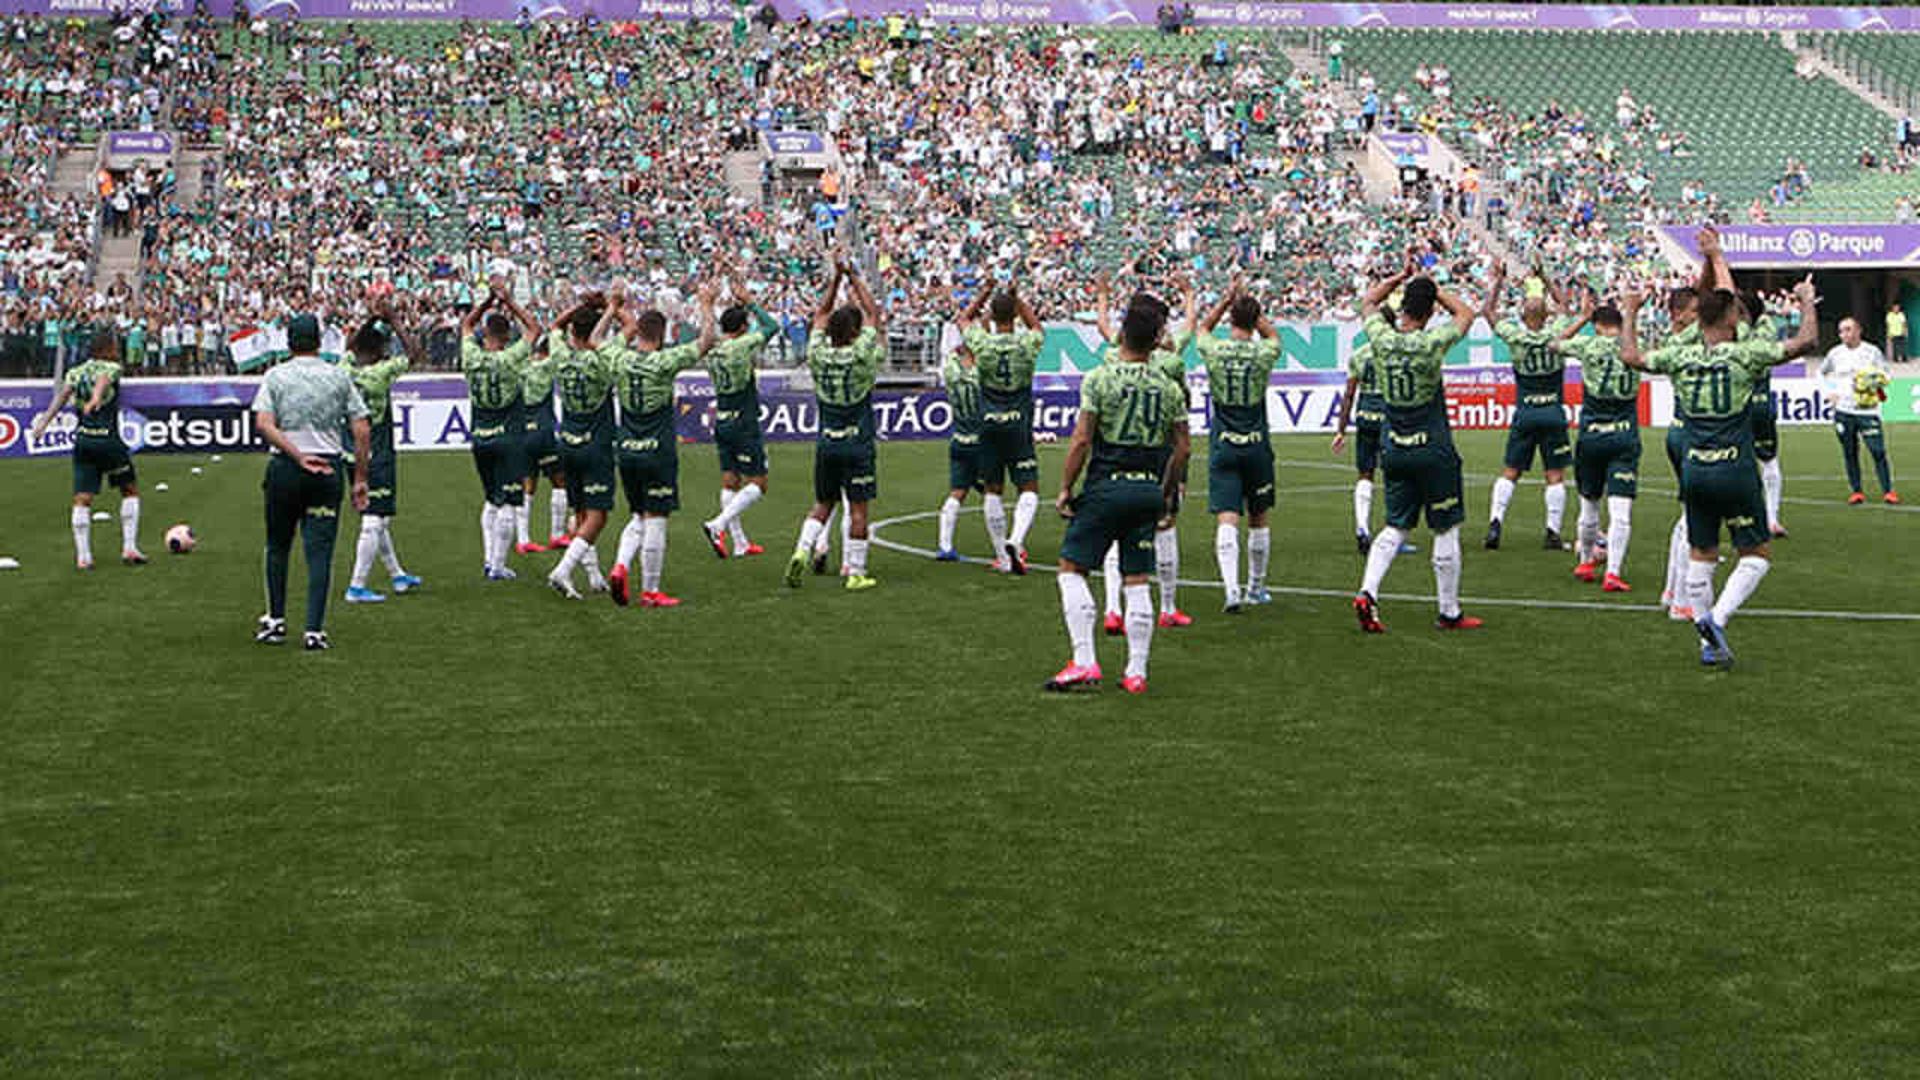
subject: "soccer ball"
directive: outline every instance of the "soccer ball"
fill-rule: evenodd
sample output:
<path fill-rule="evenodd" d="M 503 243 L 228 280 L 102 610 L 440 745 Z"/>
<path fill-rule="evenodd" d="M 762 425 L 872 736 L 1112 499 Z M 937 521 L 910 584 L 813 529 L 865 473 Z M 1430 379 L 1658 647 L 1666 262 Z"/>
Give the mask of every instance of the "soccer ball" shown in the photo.
<path fill-rule="evenodd" d="M 197 545 L 197 538 L 191 527 L 183 522 L 170 527 L 165 534 L 165 542 L 168 550 L 173 554 L 182 555 L 191 553 Z"/>

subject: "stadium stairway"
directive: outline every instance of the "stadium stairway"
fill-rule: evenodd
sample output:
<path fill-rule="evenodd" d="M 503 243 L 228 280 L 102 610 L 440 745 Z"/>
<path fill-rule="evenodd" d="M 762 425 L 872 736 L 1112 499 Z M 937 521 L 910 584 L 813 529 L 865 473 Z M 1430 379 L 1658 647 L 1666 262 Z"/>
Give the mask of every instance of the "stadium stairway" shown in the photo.
<path fill-rule="evenodd" d="M 737 151 L 727 154 L 724 164 L 724 176 L 729 189 L 735 194 L 755 204 L 763 202 L 761 179 L 763 156 L 759 151 Z"/>

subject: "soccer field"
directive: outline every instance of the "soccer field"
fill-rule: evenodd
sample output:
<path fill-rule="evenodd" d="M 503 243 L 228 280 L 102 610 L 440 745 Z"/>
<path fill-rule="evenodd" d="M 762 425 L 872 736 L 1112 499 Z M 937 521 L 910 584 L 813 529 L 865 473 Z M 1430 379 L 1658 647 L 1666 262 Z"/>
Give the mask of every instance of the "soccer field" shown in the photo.
<path fill-rule="evenodd" d="M 1462 434 L 1469 469 L 1464 590 L 1483 632 L 1434 633 L 1427 533 L 1387 578 L 1386 637 L 1363 637 L 1347 606 L 1361 569 L 1350 535 L 1350 468 L 1318 437 L 1280 438 L 1272 606 L 1227 618 L 1217 586 L 1181 589 L 1195 626 L 1155 634 L 1151 693 L 1044 696 L 1037 686 L 1068 654 L 1051 575 L 1019 579 L 878 549 L 875 592 L 848 595 L 832 577 L 779 585 L 806 496 L 810 447 L 776 445 L 772 494 L 745 522 L 767 557 L 716 561 L 696 526 L 717 504 L 711 448 L 685 447 L 665 585 L 687 604 L 667 612 L 559 600 L 538 579 L 554 557 L 516 558 L 520 582 L 481 582 L 476 482 L 465 454 L 404 456 L 395 540 L 426 590 L 376 607 L 334 606 L 330 654 L 252 644 L 261 598 L 260 457 L 142 456 L 148 568 L 118 566 L 112 525 L 95 526 L 96 572 L 72 571 L 64 459 L 0 467 L 0 549 L 25 565 L 0 577 L 0 642 L 7 671 L 0 799 L 0 1075 L 1050 1076 L 1291 1075 L 1890 1075 L 1920 1072 L 1920 949 L 1912 929 L 1920 867 L 1920 743 L 1904 667 L 1920 650 L 1919 517 L 1877 505 L 1849 510 L 1830 431 L 1783 432 L 1791 538 L 1732 635 L 1738 669 L 1701 672 L 1692 631 L 1655 612 L 1674 501 L 1657 430 L 1648 433 L 1626 598 L 1573 582 L 1570 555 L 1540 551 L 1540 486 L 1522 486 L 1499 553 L 1478 546 L 1500 435 Z M 884 444 L 876 515 L 887 543 L 931 549 L 946 467 L 944 444 Z M 1216 580 L 1199 453 L 1182 538 L 1184 579 Z M 203 539 L 192 557 L 165 556 L 160 531 L 184 519 Z M 1045 509 L 1031 551 L 1049 565 L 1061 527 Z M 966 515 L 961 549 L 985 554 L 978 514 Z M 354 524 L 348 512 L 334 582 L 344 589 Z M 290 614 L 297 628 L 305 572 L 296 554 Z M 1117 676 L 1122 643 L 1102 637 L 1102 659 Z M 1061 457 L 1042 453 L 1048 498 Z"/>

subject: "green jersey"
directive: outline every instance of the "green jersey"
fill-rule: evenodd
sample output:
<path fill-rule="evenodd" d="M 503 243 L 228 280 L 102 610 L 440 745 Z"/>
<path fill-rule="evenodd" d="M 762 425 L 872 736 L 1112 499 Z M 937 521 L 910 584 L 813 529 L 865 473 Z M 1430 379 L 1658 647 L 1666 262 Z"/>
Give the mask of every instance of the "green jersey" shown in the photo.
<path fill-rule="evenodd" d="M 525 367 L 521 383 L 524 429 L 529 435 L 543 430 L 550 431 L 553 427 L 556 361 L 550 347 L 545 359 L 530 359 Z"/>
<path fill-rule="evenodd" d="M 391 407 L 392 386 L 399 376 L 411 367 L 408 358 L 401 356 L 361 366 L 345 365 L 367 408 L 370 422 L 370 450 L 375 457 L 391 456 L 394 452 Z"/>
<path fill-rule="evenodd" d="M 77 436 L 90 439 L 120 439 L 118 401 L 122 368 L 118 363 L 96 359 L 87 361 L 67 370 L 63 380 L 72 393 L 72 400 L 78 416 Z M 107 376 L 108 384 L 96 409 L 89 411 L 86 406 L 92 399 L 94 384 L 103 376 Z"/>
<path fill-rule="evenodd" d="M 974 358 L 983 397 L 990 411 L 1031 409 L 1033 378 L 1044 340 L 1043 332 L 1027 329 L 1001 333 L 984 327 L 975 327 L 966 331 L 962 339 Z"/>
<path fill-rule="evenodd" d="M 819 432 L 822 440 L 872 439 L 874 435 L 871 395 L 884 354 L 884 345 L 873 327 L 865 327 L 853 342 L 843 346 L 835 346 L 822 339 L 809 346 L 807 359 L 820 409 Z"/>
<path fill-rule="evenodd" d="M 462 343 L 461 364 L 468 386 L 473 411 L 472 434 L 475 440 L 483 441 L 504 435 L 517 422 L 524 372 L 531 349 L 523 338 L 499 350 L 489 350 L 470 338 Z"/>
<path fill-rule="evenodd" d="M 700 363 L 703 357 L 697 344 L 688 343 L 648 351 L 624 350 L 617 363 L 619 395 L 621 409 L 620 432 L 615 448 L 622 454 L 644 454 L 672 448 L 675 440 L 674 402 L 676 377 L 680 371 Z"/>
<path fill-rule="evenodd" d="M 749 436 L 758 435 L 759 413 L 756 368 L 758 358 L 778 327 L 759 307 L 749 308 L 755 326 L 741 335 L 719 340 L 707 355 L 706 360 L 715 395 L 715 419 L 716 437 Z"/>
<path fill-rule="evenodd" d="M 1721 342 L 1710 347 L 1704 341 L 1664 347 L 1645 358 L 1648 371 L 1669 375 L 1672 382 L 1676 412 L 1683 420 L 1690 439 L 1690 455 L 1751 445 L 1752 429 L 1747 414 L 1760 378 L 1786 359 L 1784 349 L 1777 341 Z"/>
<path fill-rule="evenodd" d="M 1278 339 L 1256 338 L 1239 339 L 1202 335 L 1196 343 L 1207 372 L 1209 394 L 1212 402 L 1214 435 L 1256 435 L 1266 439 L 1269 430 L 1266 408 L 1267 391 L 1272 372 L 1282 354 Z"/>
<path fill-rule="evenodd" d="M 1164 473 L 1175 427 L 1187 423 L 1184 387 L 1174 382 L 1160 366 L 1111 358 L 1082 379 L 1080 411 L 1097 419 L 1088 481 L 1089 485 L 1110 478 L 1160 481 Z"/>
<path fill-rule="evenodd" d="M 959 353 L 949 356 L 943 369 L 943 379 L 952 415 L 952 439 L 963 444 L 978 443 L 980 435 L 983 409 L 982 390 L 977 367 L 960 361 Z"/>
<path fill-rule="evenodd" d="M 1375 313 L 1365 324 L 1389 428 L 1399 439 L 1389 439 L 1389 445 L 1452 444 L 1444 391 L 1443 369 L 1446 353 L 1465 336 L 1466 327 L 1451 324 L 1414 331 L 1399 331 L 1383 316 Z"/>
<path fill-rule="evenodd" d="M 1496 324 L 1495 335 L 1508 345 L 1516 384 L 1516 404 L 1522 408 L 1560 408 L 1564 401 L 1565 358 L 1552 348 L 1566 328 L 1564 320 L 1556 318 L 1547 320 L 1540 329 L 1531 329 L 1518 320 L 1508 319 Z"/>
<path fill-rule="evenodd" d="M 1750 324 L 1742 324 L 1737 331 L 1737 339 L 1743 342 L 1748 341 L 1774 342 L 1780 339 L 1778 323 L 1771 315 L 1763 315 Z M 1755 409 L 1771 413 L 1773 405 L 1771 391 L 1771 370 L 1769 369 L 1756 380 L 1754 387 L 1754 399 L 1752 404 Z"/>
<path fill-rule="evenodd" d="M 613 426 L 612 392 L 616 381 L 616 361 L 626 346 L 618 334 L 598 348 L 573 346 L 564 331 L 556 330 L 549 335 L 548 355 L 553 364 L 553 383 L 563 411 L 561 430 L 581 441 L 610 437 Z"/>
<path fill-rule="evenodd" d="M 1371 344 L 1363 343 L 1358 346 L 1349 358 L 1348 367 L 1349 376 L 1355 381 L 1355 399 L 1352 415 L 1359 422 L 1376 424 L 1384 419 L 1385 403 L 1381 394 Z"/>
<path fill-rule="evenodd" d="M 1563 357 L 1572 359 L 1580 363 L 1583 388 L 1582 429 L 1594 424 L 1637 420 L 1640 377 L 1638 370 L 1626 366 L 1620 359 L 1619 338 L 1595 334 L 1556 342 L 1553 348 Z"/>

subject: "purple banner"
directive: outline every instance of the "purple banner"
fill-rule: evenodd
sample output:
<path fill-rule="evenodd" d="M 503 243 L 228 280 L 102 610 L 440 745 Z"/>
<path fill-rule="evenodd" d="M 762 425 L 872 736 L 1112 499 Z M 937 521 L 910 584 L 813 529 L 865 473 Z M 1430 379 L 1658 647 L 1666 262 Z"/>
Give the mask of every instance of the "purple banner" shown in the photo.
<path fill-rule="evenodd" d="M 1720 228 L 1722 246 L 1729 265 L 1736 268 L 1782 267 L 1890 267 L 1920 265 L 1920 225 L 1807 225 L 1728 225 Z M 1666 237 L 1697 261 L 1696 227 L 1663 227 Z"/>
<path fill-rule="evenodd" d="M 1429 150 L 1427 137 L 1419 133 L 1384 132 L 1377 132 L 1373 137 L 1381 146 L 1384 151 L 1398 162 L 1410 160 L 1416 163 L 1424 162 Z"/>
<path fill-rule="evenodd" d="M 1559 5 L 1527 4 L 1195 2 L 1195 19 L 1202 24 L 1288 28 L 1556 29 L 1560 30 L 1920 32 L 1920 10 L 1904 7 Z M 345 0 L 263 0 L 252 8 L 258 15 L 356 19 L 471 19 L 509 21 L 524 13 L 531 18 L 566 18 L 592 11 L 601 21 L 730 19 L 734 8 L 725 0 Z M 1160 0 L 775 0 L 775 7 L 786 20 L 805 15 L 818 22 L 855 16 L 869 20 L 895 13 L 957 23 L 1067 23 L 1154 26 Z M 26 0 L 18 10 L 61 17 L 108 15 L 114 0 Z M 233 0 L 211 0 L 210 9 L 222 19 L 231 13 Z M 182 11 L 181 2 L 166 5 Z"/>
<path fill-rule="evenodd" d="M 762 137 L 768 154 L 776 156 L 823 154 L 826 150 L 826 143 L 823 135 L 808 131 L 772 131 L 763 133 Z"/>
<path fill-rule="evenodd" d="M 110 156 L 130 156 L 170 158 L 173 153 L 173 143 L 170 134 L 153 131 L 114 131 L 107 134 L 106 152 Z"/>

